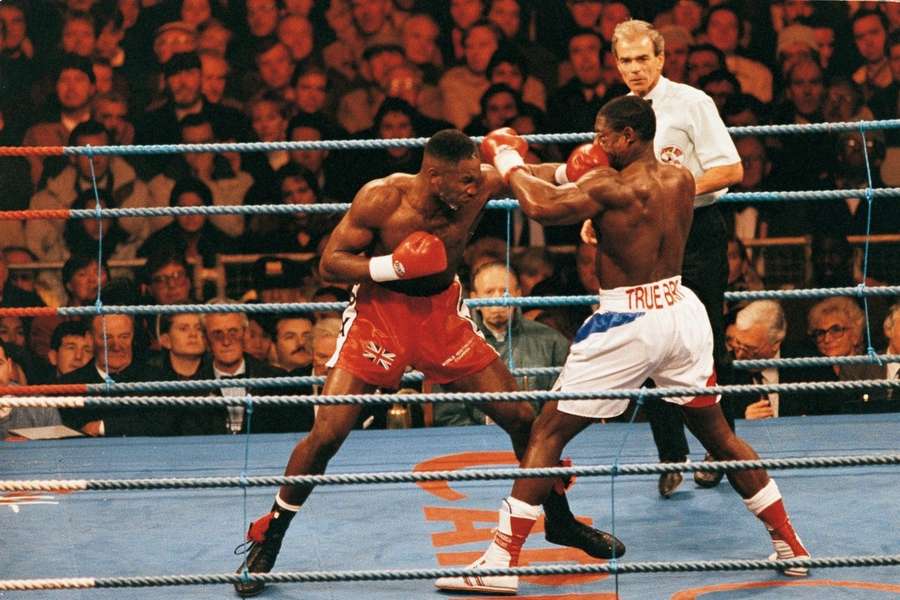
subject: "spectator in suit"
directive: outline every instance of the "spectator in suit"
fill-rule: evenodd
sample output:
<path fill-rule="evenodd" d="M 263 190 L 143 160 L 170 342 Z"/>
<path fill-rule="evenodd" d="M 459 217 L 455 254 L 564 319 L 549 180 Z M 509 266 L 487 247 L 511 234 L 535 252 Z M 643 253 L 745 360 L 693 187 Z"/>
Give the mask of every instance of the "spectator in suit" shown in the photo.
<path fill-rule="evenodd" d="M 206 352 L 206 342 L 199 314 L 187 313 L 178 314 L 159 314 L 156 320 L 156 332 L 162 351 L 152 359 L 151 364 L 158 369 L 161 381 L 171 381 L 199 380 L 203 378 L 203 366 L 210 360 Z M 182 435 L 197 435 L 217 433 L 216 426 L 219 422 L 220 409 L 213 407 L 193 407 L 189 408 L 170 408 L 175 432 Z M 186 391 L 182 395 L 190 395 L 194 392 Z"/>
<path fill-rule="evenodd" d="M 278 367 L 289 375 L 310 375 L 312 367 L 312 353 L 311 348 L 313 321 L 309 313 L 299 313 L 295 314 L 285 313 L 275 318 L 273 324 L 274 340 L 277 358 Z"/>
<path fill-rule="evenodd" d="M 300 377 L 312 375 L 312 354 L 311 350 L 313 323 L 309 313 L 284 313 L 278 315 L 272 320 L 274 344 L 278 365 L 275 370 L 279 374 L 291 377 Z M 292 406 L 279 409 L 285 417 L 294 423 L 297 431 L 307 431 L 311 429 L 314 418 L 314 410 L 312 406 Z M 308 395 L 312 394 L 312 386 L 298 386 L 284 389 L 280 392 L 285 394 Z"/>
<path fill-rule="evenodd" d="M 205 335 L 212 357 L 210 362 L 201 366 L 201 379 L 239 379 L 275 376 L 274 370 L 245 352 L 244 335 L 249 323 L 246 314 L 239 312 L 203 314 L 201 318 Z M 248 424 L 252 433 L 295 431 L 296 423 L 290 420 L 284 420 L 278 407 L 259 406 L 254 409 L 252 419 L 248 417 L 244 405 L 238 405 L 219 410 L 214 433 L 247 433 Z M 222 387 L 211 393 L 215 395 L 243 397 L 248 394 L 265 395 L 265 390 L 241 386 L 239 380 L 229 384 L 223 382 Z"/>
<path fill-rule="evenodd" d="M 735 358 L 739 360 L 762 360 L 803 355 L 797 353 L 810 351 L 799 348 L 783 347 L 788 325 L 781 304 L 772 300 L 759 300 L 750 303 L 738 312 L 732 332 L 731 346 Z M 724 406 L 735 418 L 761 419 L 805 414 L 810 400 L 797 394 L 778 394 L 772 393 L 759 396 L 727 396 L 723 398 Z M 814 380 L 821 379 L 821 368 L 780 368 L 771 367 L 756 371 L 736 370 L 736 384 L 772 384 Z"/>
<path fill-rule="evenodd" d="M 116 382 L 129 382 L 155 380 L 159 377 L 141 358 L 136 361 L 134 344 L 135 332 L 133 316 L 124 314 L 95 315 L 91 321 L 94 356 L 91 362 L 60 377 L 59 384 L 85 384 L 104 383 L 109 378 Z M 64 422 L 69 426 L 92 436 L 146 436 L 169 435 L 173 433 L 171 414 L 167 409 L 125 406 L 112 408 L 68 409 L 62 411 Z"/>

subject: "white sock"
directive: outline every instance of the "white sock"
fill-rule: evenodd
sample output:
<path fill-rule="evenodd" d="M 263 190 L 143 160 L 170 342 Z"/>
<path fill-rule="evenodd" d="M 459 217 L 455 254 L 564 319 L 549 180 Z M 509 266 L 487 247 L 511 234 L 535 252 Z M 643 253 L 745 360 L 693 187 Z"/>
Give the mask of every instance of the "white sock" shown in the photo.
<path fill-rule="evenodd" d="M 782 498 L 779 490 L 774 480 L 770 478 L 769 483 L 757 492 L 754 496 L 749 499 L 744 499 L 743 501 L 748 510 L 758 517 L 767 507 Z"/>
<path fill-rule="evenodd" d="M 539 505 L 531 505 L 509 495 L 504 501 L 504 505 L 508 506 L 508 515 L 535 520 L 542 514 L 542 507 Z M 507 517 L 506 524 L 507 530 L 501 532 L 506 533 L 512 533 L 509 529 L 509 521 Z M 504 509 L 504 506 L 501 506 L 501 513 Z"/>
<path fill-rule="evenodd" d="M 528 504 L 511 496 L 502 501 L 499 512 L 498 533 L 512 538 L 511 516 L 533 520 L 539 517 L 542 511 L 542 507 Z M 489 566 L 508 566 L 511 560 L 511 556 L 508 550 L 498 545 L 495 538 L 489 546 L 483 557 Z"/>

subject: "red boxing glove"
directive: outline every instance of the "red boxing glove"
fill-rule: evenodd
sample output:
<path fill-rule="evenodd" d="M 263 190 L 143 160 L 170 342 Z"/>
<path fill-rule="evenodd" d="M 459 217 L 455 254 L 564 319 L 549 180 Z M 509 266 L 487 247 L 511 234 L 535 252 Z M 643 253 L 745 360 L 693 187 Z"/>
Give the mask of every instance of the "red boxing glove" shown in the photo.
<path fill-rule="evenodd" d="M 563 171 L 561 166 L 557 171 L 555 180 L 560 184 L 576 181 L 589 171 L 597 167 L 605 166 L 609 166 L 609 158 L 603 149 L 598 144 L 588 143 L 577 147 L 570 155 Z"/>
<path fill-rule="evenodd" d="M 397 245 L 392 254 L 371 258 L 369 264 L 369 270 L 373 281 L 380 282 L 417 278 L 442 272 L 447 269 L 447 258 L 445 246 L 439 238 L 429 233 L 418 231 L 412 233 Z"/>
<path fill-rule="evenodd" d="M 524 158 L 528 150 L 528 144 L 526 140 L 518 135 L 513 128 L 505 127 L 493 131 L 487 134 L 481 143 L 481 153 L 485 162 L 492 163 L 497 169 L 504 181 L 508 181 L 509 174 L 515 169 L 525 167 Z"/>

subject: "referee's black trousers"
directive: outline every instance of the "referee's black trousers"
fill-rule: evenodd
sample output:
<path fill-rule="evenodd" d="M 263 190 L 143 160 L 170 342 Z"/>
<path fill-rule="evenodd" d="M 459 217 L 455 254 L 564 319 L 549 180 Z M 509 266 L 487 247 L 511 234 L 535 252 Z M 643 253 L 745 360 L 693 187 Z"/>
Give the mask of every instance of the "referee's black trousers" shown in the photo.
<path fill-rule="evenodd" d="M 681 282 L 695 293 L 706 309 L 712 328 L 714 343 L 714 360 L 718 383 L 726 384 L 731 381 L 731 361 L 725 347 L 723 306 L 728 274 L 727 251 L 727 228 L 719 206 L 712 205 L 695 209 L 691 228 L 686 246 Z M 644 406 L 661 462 L 685 462 L 689 453 L 681 407 L 654 397 L 646 401 Z M 722 406 L 730 426 L 734 431 L 734 417 L 726 407 Z"/>

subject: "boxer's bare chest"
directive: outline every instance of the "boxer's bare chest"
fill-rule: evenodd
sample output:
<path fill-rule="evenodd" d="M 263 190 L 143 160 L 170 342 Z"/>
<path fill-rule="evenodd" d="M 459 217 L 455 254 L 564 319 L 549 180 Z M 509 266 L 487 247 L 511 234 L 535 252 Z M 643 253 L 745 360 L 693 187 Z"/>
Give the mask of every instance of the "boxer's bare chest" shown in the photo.
<path fill-rule="evenodd" d="M 425 231 L 439 237 L 444 243 L 449 255 L 461 254 L 467 244 L 480 212 L 480 207 L 467 206 L 455 211 L 427 206 L 422 208 L 403 201 L 389 215 L 384 215 L 378 233 L 378 245 L 389 251 L 410 234 L 416 231 Z"/>

